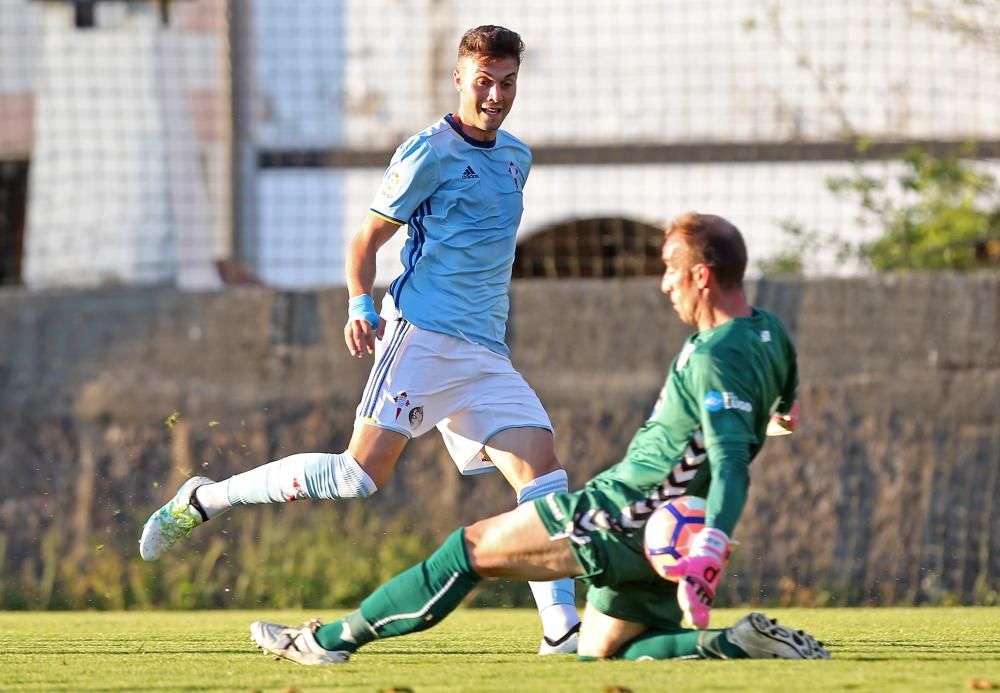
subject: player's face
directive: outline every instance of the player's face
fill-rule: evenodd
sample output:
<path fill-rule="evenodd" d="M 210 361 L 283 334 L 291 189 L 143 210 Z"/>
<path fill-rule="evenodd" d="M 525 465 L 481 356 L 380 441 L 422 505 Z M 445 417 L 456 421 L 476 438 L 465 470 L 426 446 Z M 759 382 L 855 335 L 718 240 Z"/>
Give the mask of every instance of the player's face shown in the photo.
<path fill-rule="evenodd" d="M 466 135 L 481 141 L 493 141 L 496 137 L 496 133 L 512 107 L 516 94 L 518 63 L 515 58 L 496 60 L 485 57 L 471 58 L 461 60 L 453 75 L 456 87 L 460 94 L 460 105 L 457 115 Z"/>
<path fill-rule="evenodd" d="M 661 291 L 669 296 L 674 309 L 682 321 L 688 324 L 697 324 L 697 311 L 702 290 L 696 278 L 699 266 L 691 263 L 687 246 L 679 239 L 672 237 L 667 239 L 662 248 L 661 257 L 664 264 L 664 271 L 661 282 Z"/>

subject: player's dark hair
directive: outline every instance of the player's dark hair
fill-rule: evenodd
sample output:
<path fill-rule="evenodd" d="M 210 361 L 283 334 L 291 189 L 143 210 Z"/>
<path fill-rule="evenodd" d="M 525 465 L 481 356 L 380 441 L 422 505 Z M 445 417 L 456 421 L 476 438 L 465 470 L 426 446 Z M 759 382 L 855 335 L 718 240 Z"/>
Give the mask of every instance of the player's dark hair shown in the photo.
<path fill-rule="evenodd" d="M 458 48 L 458 60 L 468 57 L 487 57 L 496 60 L 510 58 L 516 59 L 519 66 L 525 46 L 519 34 L 509 29 L 494 25 L 483 25 L 469 30 L 463 35 Z"/>
<path fill-rule="evenodd" d="M 689 212 L 671 222 L 665 230 L 665 238 L 676 236 L 682 239 L 688 250 L 691 264 L 703 263 L 709 266 L 720 288 L 727 289 L 737 288 L 741 286 L 747 264 L 747 250 L 741 233 L 732 223 L 719 216 Z"/>

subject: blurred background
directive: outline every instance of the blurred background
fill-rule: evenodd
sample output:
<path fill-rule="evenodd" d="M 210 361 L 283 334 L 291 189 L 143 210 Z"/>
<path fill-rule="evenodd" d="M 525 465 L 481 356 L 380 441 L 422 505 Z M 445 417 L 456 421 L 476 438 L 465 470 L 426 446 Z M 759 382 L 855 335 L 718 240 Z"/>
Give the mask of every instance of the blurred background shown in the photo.
<path fill-rule="evenodd" d="M 502 478 L 458 479 L 435 435 L 413 442 L 393 481 L 370 503 L 248 510 L 219 518 L 225 531 L 196 538 L 197 551 L 154 566 L 137 562 L 133 547 L 142 521 L 194 470 L 220 477 L 296 451 L 344 448 L 367 366 L 342 356 L 344 251 L 397 144 L 458 106 L 451 78 L 459 38 L 469 27 L 495 22 L 520 32 L 526 44 L 517 103 L 504 125 L 535 151 L 514 270 L 511 353 L 556 422 L 558 450 L 576 485 L 618 458 L 655 399 L 670 358 L 686 334 L 656 295 L 662 225 L 687 210 L 724 214 L 744 231 L 751 254 L 751 296 L 786 320 L 799 345 L 807 413 L 801 434 L 769 445 L 743 542 L 724 587 L 732 602 L 833 603 L 996 603 L 1000 572 L 998 517 L 1000 436 L 1000 4 L 995 0 L 782 0 L 479 2 L 452 0 L 0 0 L 0 476 L 0 608 L 340 605 L 415 558 L 455 524 L 513 504 Z M 379 254 L 379 286 L 398 272 L 401 233 Z M 499 586 L 482 603 L 524 603 L 526 591 Z M 332 568 L 345 553 L 363 557 L 355 574 Z M 763 554 L 766 545 L 782 545 L 788 561 Z"/>
<path fill-rule="evenodd" d="M 862 200 L 830 190 L 831 177 L 889 176 L 912 145 L 937 155 L 960 154 L 994 176 L 1000 171 L 1000 14 L 996 1 L 914 0 L 820 2 L 716 0 L 698 3 L 631 0 L 615 5 L 589 0 L 545 4 L 516 0 L 497 6 L 453 0 L 333 0 L 286 3 L 267 0 L 1 0 L 0 10 L 0 282 L 33 287 L 168 283 L 197 290 L 247 275 L 281 288 L 341 285 L 345 244 L 366 210 L 395 146 L 457 105 L 451 79 L 458 39 L 469 26 L 498 22 L 521 32 L 527 45 L 518 102 L 505 126 L 534 147 L 535 164 L 526 196 L 519 275 L 656 273 L 656 266 L 605 268 L 570 258 L 590 243 L 603 244 L 603 255 L 644 255 L 627 240 L 645 225 L 657 226 L 688 209 L 723 211 L 746 232 L 756 261 L 782 256 L 801 239 L 787 229 L 823 231 L 846 243 L 869 240 L 877 233 L 858 221 Z M 804 259 L 807 274 L 851 274 L 866 268 L 825 246 Z M 395 252 L 384 252 L 379 280 L 386 284 L 399 264 Z"/>

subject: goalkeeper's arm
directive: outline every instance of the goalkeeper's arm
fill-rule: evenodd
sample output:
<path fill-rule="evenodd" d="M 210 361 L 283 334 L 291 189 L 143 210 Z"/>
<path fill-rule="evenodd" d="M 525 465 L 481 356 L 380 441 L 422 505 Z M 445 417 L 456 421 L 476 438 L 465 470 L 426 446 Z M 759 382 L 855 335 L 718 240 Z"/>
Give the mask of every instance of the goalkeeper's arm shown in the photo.
<path fill-rule="evenodd" d="M 797 400 L 792 403 L 787 413 L 781 413 L 777 411 L 773 413 L 768 422 L 766 433 L 767 436 L 779 436 L 791 434 L 795 429 L 798 423 L 799 417 L 799 405 Z"/>
<path fill-rule="evenodd" d="M 745 505 L 749 483 L 749 447 L 744 444 L 722 444 L 709 446 L 708 461 L 711 467 L 712 477 L 707 500 L 706 524 L 704 529 L 696 535 L 688 555 L 667 571 L 670 576 L 679 578 L 678 600 L 687 620 L 697 628 L 705 628 L 709 625 L 710 611 L 723 570 L 728 560 L 732 544 L 730 537 Z"/>

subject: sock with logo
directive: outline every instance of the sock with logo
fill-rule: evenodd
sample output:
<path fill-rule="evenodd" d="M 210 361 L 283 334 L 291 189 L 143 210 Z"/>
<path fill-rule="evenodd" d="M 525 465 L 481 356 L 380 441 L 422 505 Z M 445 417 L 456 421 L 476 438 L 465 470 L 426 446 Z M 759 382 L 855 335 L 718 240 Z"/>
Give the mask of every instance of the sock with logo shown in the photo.
<path fill-rule="evenodd" d="M 552 581 L 529 583 L 542 623 L 544 636 L 551 646 L 575 630 L 580 621 L 575 604 L 575 583 L 573 579 L 561 579 Z M 536 500 L 552 493 L 568 491 L 568 477 L 565 470 L 559 469 L 532 480 L 520 489 L 517 499 L 518 505 Z"/>
<path fill-rule="evenodd" d="M 372 495 L 378 487 L 348 451 L 339 454 L 319 453 L 300 453 L 283 458 L 213 484 L 207 484 L 196 489 L 195 497 L 209 518 L 233 506 L 266 503 L 277 503 L 303 499 L 328 499 L 366 497 Z"/>

